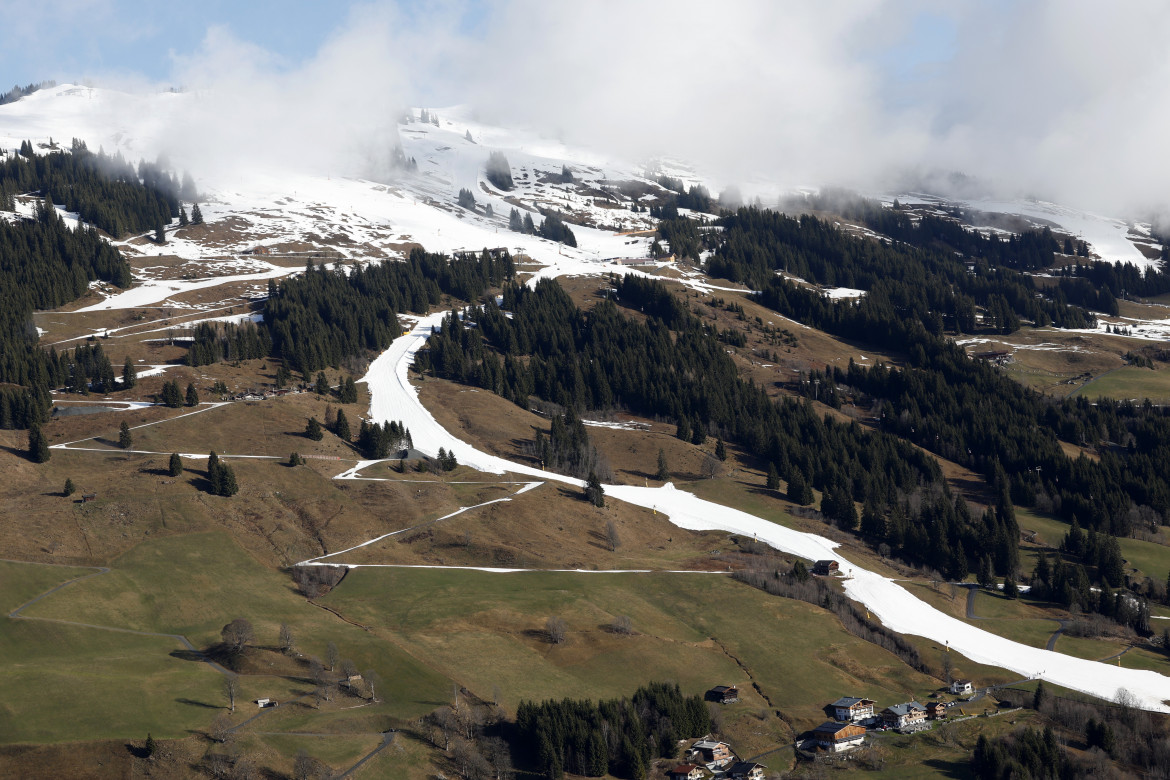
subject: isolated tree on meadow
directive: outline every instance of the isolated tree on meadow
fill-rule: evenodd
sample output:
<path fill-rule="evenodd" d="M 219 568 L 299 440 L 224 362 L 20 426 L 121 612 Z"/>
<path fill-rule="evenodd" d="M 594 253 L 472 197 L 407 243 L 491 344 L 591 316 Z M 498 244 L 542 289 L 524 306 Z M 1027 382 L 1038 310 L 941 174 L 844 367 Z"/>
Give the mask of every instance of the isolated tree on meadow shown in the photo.
<path fill-rule="evenodd" d="M 199 398 L 198 393 L 193 383 L 189 383 L 186 389 L 185 398 L 185 402 L 188 407 L 195 407 L 199 402 Z"/>
<path fill-rule="evenodd" d="M 63 492 L 64 496 L 68 497 L 74 494 L 76 489 L 74 484 L 71 478 L 67 478 L 65 482 Z"/>
<path fill-rule="evenodd" d="M 204 220 L 202 212 L 198 203 L 194 203 L 192 211 L 192 224 L 196 225 L 200 225 L 204 224 Z"/>
<path fill-rule="evenodd" d="M 221 638 L 226 649 L 233 655 L 238 655 L 244 651 L 248 643 L 254 639 L 254 630 L 252 624 L 245 618 L 235 618 L 221 629 Z"/>
<path fill-rule="evenodd" d="M 621 544 L 620 537 L 616 526 L 614 522 L 611 520 L 606 523 L 606 540 L 611 552 L 614 552 Z"/>
<path fill-rule="evenodd" d="M 545 629 L 546 635 L 549 641 L 554 644 L 561 644 L 567 639 L 567 624 L 561 617 L 553 616 L 546 619 Z"/>
<path fill-rule="evenodd" d="M 288 461 L 288 465 L 292 467 L 304 465 L 305 461 L 302 455 L 296 452 L 291 453 Z"/>
<path fill-rule="evenodd" d="M 189 225 L 189 221 L 187 213 L 184 207 L 180 204 L 179 223 L 179 227 L 185 227 Z"/>
<path fill-rule="evenodd" d="M 599 479 L 594 471 L 590 471 L 585 486 L 584 491 L 586 499 L 596 507 L 604 507 L 605 503 L 604 495 L 604 491 Z"/>
<path fill-rule="evenodd" d="M 157 743 L 149 732 L 144 747 L 144 752 L 147 758 L 153 758 L 157 751 Z"/>
<path fill-rule="evenodd" d="M 225 465 L 220 465 L 220 479 L 218 489 L 215 494 L 224 497 L 231 497 L 238 493 L 239 488 L 234 470 L 231 466 Z"/>
<path fill-rule="evenodd" d="M 223 689 L 229 700 L 229 705 L 230 711 L 234 713 L 236 698 L 239 692 L 239 676 L 235 673 L 230 671 L 223 676 Z"/>
<path fill-rule="evenodd" d="M 46 440 L 39 424 L 34 423 L 29 425 L 28 442 L 28 451 L 30 459 L 36 463 L 45 463 L 50 459 L 51 453 Z"/>
<path fill-rule="evenodd" d="M 295 646 L 295 641 L 292 630 L 287 623 L 281 623 L 279 631 L 279 644 L 281 651 L 286 654 L 290 654 Z"/>
<path fill-rule="evenodd" d="M 130 429 L 127 422 L 124 420 L 120 423 L 119 432 L 119 446 L 123 449 L 130 449 L 132 445 L 132 437 Z"/>
<path fill-rule="evenodd" d="M 170 457 L 168 468 L 168 475 L 172 477 L 177 477 L 181 475 L 183 470 L 182 459 L 178 453 L 172 453 Z"/>
<path fill-rule="evenodd" d="M 660 448 L 657 458 L 657 466 L 656 479 L 664 482 L 670 480 L 670 473 L 667 459 L 664 450 Z"/>
<path fill-rule="evenodd" d="M 176 379 L 164 383 L 161 393 L 161 399 L 163 404 L 170 408 L 178 408 L 182 406 L 183 400 L 183 396 Z"/>
<path fill-rule="evenodd" d="M 122 389 L 128 389 L 132 388 L 136 385 L 137 379 L 136 370 L 130 358 L 131 357 L 127 357 L 124 364 L 122 372 Z"/>
<path fill-rule="evenodd" d="M 368 688 L 371 701 L 377 702 L 376 690 L 381 686 L 382 682 L 380 676 L 374 669 L 370 668 L 363 673 L 363 678 Z"/>
<path fill-rule="evenodd" d="M 306 429 L 305 436 L 314 441 L 321 441 L 323 437 L 322 427 L 319 421 L 314 417 L 310 417 L 307 424 Z"/>
<path fill-rule="evenodd" d="M 334 671 L 340 659 L 338 647 L 335 642 L 330 641 L 327 646 L 326 655 L 326 662 L 328 665 L 330 673 Z"/>

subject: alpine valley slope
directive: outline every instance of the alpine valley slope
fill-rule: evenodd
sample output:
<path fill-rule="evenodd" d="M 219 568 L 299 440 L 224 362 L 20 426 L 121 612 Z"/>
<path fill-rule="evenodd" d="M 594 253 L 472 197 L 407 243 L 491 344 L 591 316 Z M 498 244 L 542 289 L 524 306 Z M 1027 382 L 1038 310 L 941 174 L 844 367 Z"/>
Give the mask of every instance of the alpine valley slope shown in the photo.
<path fill-rule="evenodd" d="M 657 188 L 645 167 L 548 142 L 533 135 L 480 125 L 461 109 L 439 109 L 439 126 L 414 120 L 399 127 L 403 153 L 417 162 L 417 172 L 403 171 L 392 180 L 372 181 L 351 171 L 309 172 L 241 164 L 231 180 L 198 180 L 207 222 L 232 222 L 231 234 L 212 246 L 177 238 L 161 246 L 141 241 L 117 242 L 130 258 L 167 254 L 198 259 L 225 273 L 194 280 L 162 278 L 137 272 L 139 286 L 86 308 L 98 311 L 163 303 L 177 308 L 191 306 L 173 298 L 190 289 L 245 281 L 260 293 L 268 279 L 300 272 L 251 257 L 247 273 L 240 273 L 240 253 L 257 245 L 331 248 L 349 262 L 383 262 L 402 256 L 412 243 L 443 252 L 505 246 L 534 262 L 519 268 L 542 277 L 637 272 L 612 260 L 648 255 L 648 239 L 623 234 L 653 225 L 645 214 L 601 206 L 605 182 L 633 181 L 651 190 Z M 942 641 L 972 659 L 1112 700 L 1124 687 L 1147 709 L 1170 712 L 1170 678 L 1148 671 L 1123 669 L 1022 645 L 974 628 L 925 604 L 896 583 L 844 561 L 845 590 L 893 629 Z M 129 159 L 154 158 L 166 150 L 166 119 L 198 96 L 178 94 L 129 95 L 108 90 L 62 85 L 0 107 L 0 147 L 12 153 L 25 138 L 46 146 L 50 139 L 81 138 L 94 148 L 123 152 Z M 423 407 L 407 378 L 408 365 L 443 314 L 423 318 L 373 363 L 365 379 L 371 389 L 371 416 L 378 420 L 403 420 L 424 452 L 452 449 L 460 462 L 487 472 L 509 472 L 574 484 L 566 477 L 525 467 L 475 450 L 443 429 Z M 694 529 L 718 529 L 755 536 L 781 550 L 810 559 L 838 557 L 830 540 L 788 529 L 735 509 L 705 501 L 670 485 L 655 489 L 615 485 L 605 487 L 611 497 L 664 512 L 679 526 Z M 572 210 L 594 227 L 573 225 L 577 249 L 507 230 L 508 213 L 514 205 L 533 212 L 539 207 Z M 482 167 L 491 151 L 502 151 L 511 163 L 516 189 L 504 194 L 486 181 Z M 461 188 L 471 189 L 480 206 L 473 212 L 455 205 Z M 665 171 L 693 183 L 710 183 L 676 166 Z M 199 176 L 196 160 L 184 160 L 176 150 L 171 161 Z M 573 184 L 556 180 L 564 165 L 574 173 Z M 683 282 L 708 289 L 703 280 L 684 277 Z"/>

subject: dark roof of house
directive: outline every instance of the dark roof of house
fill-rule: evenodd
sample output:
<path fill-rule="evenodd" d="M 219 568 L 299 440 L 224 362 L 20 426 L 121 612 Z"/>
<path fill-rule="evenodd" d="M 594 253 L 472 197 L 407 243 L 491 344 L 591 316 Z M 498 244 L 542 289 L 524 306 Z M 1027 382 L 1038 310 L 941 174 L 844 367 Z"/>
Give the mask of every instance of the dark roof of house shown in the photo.
<path fill-rule="evenodd" d="M 856 704 L 860 703 L 873 705 L 872 704 L 876 703 L 872 700 L 855 697 L 843 697 L 832 703 L 832 707 L 851 707 Z"/>
<path fill-rule="evenodd" d="M 920 710 L 925 710 L 925 707 L 917 702 L 907 702 L 909 703 L 896 704 L 886 708 L 886 711 L 890 712 L 896 715 L 901 716 L 908 714 L 912 708 L 916 708 Z"/>
<path fill-rule="evenodd" d="M 752 762 L 739 761 L 732 765 L 727 771 L 727 773 L 733 776 L 747 774 L 757 767 L 765 769 L 765 765 Z"/>
<path fill-rule="evenodd" d="M 670 770 L 669 774 L 677 774 L 686 775 L 697 769 L 702 769 L 702 767 L 691 764 L 681 764 Z"/>
<path fill-rule="evenodd" d="M 860 728 L 847 723 L 841 723 L 833 721 L 826 721 L 819 726 L 814 730 L 814 734 L 823 734 L 834 735 L 847 728 Z"/>
<path fill-rule="evenodd" d="M 711 690 L 714 692 L 722 693 L 730 691 L 737 691 L 737 686 L 716 685 Z"/>

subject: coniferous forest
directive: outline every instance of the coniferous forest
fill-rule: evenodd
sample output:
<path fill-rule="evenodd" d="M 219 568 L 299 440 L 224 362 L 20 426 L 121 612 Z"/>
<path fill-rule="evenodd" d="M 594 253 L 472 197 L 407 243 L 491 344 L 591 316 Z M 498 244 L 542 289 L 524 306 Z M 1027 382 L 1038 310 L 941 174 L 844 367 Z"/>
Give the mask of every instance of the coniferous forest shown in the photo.
<path fill-rule="evenodd" d="M 711 730 L 710 715 L 702 698 L 698 696 L 684 697 L 677 684 L 651 683 L 636 691 L 632 699 L 608 700 L 595 703 L 587 700 L 570 700 L 535 702 L 521 701 L 517 709 L 514 745 L 521 757 L 547 780 L 560 780 L 566 772 L 587 777 L 600 777 L 608 774 L 627 780 L 644 780 L 653 758 L 677 758 L 679 740 L 704 736 Z"/>

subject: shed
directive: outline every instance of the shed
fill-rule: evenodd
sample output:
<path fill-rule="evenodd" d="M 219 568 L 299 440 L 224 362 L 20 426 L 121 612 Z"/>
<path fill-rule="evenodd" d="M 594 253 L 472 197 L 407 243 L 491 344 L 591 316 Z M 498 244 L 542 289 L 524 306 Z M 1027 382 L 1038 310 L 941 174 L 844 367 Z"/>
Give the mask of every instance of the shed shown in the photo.
<path fill-rule="evenodd" d="M 86 503 L 97 500 L 97 493 L 87 493 L 82 495 L 82 501 Z"/>
<path fill-rule="evenodd" d="M 705 697 L 707 701 L 725 704 L 739 702 L 738 690 L 737 686 L 718 685 L 707 691 Z"/>

